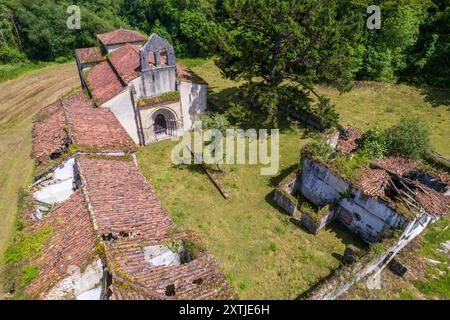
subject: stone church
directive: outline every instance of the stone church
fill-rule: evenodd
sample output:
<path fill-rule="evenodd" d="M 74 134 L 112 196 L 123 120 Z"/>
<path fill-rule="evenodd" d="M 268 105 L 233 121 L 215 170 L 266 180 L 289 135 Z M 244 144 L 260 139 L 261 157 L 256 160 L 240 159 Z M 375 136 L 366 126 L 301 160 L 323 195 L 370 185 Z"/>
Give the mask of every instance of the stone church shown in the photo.
<path fill-rule="evenodd" d="M 114 114 L 136 144 L 145 145 L 174 136 L 178 136 L 192 129 L 195 120 L 198 115 L 206 110 L 208 84 L 188 69 L 176 63 L 174 49 L 167 41 L 156 34 L 152 34 L 148 39 L 136 31 L 124 29 L 119 29 L 114 31 L 96 35 L 103 47 L 84 48 L 75 50 L 76 61 L 82 87 L 86 90 L 96 106 L 110 109 Z"/>

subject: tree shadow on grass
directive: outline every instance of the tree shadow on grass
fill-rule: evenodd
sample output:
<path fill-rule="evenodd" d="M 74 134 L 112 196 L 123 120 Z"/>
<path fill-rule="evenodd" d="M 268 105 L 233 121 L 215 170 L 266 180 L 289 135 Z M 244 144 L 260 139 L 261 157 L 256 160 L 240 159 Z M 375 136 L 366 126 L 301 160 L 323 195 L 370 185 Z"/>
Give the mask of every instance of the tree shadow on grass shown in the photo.
<path fill-rule="evenodd" d="M 447 108 L 450 108 L 450 89 L 441 88 L 429 87 L 428 86 L 420 89 L 421 93 L 421 94 L 425 96 L 425 101 L 429 103 L 434 107 L 445 106 L 447 106 Z"/>
<path fill-rule="evenodd" d="M 360 237 L 352 232 L 348 229 L 340 222 L 335 220 L 326 226 L 325 227 L 324 229 L 334 234 L 343 244 L 347 246 L 351 245 L 360 249 L 365 250 L 368 248 L 367 244 L 363 241 L 362 241 Z"/>
<path fill-rule="evenodd" d="M 172 169 L 173 168 L 177 170 L 186 170 L 195 173 L 202 173 L 203 175 L 204 171 L 200 164 L 180 164 L 178 165 L 172 165 Z"/>
<path fill-rule="evenodd" d="M 296 164 L 294 164 L 290 166 L 281 170 L 279 174 L 276 176 L 271 177 L 269 180 L 269 186 L 274 187 L 274 188 L 278 186 L 279 185 L 281 181 L 287 177 L 296 170 L 298 169 L 298 165 Z"/>
<path fill-rule="evenodd" d="M 278 211 L 278 213 L 289 216 L 289 214 L 280 207 L 278 205 L 274 200 L 275 189 L 274 191 L 273 189 L 269 194 L 266 195 L 265 200 L 267 203 L 271 205 L 274 209 Z"/>

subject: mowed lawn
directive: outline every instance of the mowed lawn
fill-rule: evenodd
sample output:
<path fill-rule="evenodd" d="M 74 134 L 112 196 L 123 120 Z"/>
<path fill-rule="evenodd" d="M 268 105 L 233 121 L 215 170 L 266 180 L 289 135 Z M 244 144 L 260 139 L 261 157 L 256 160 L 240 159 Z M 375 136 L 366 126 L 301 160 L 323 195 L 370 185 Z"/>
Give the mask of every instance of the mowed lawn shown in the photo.
<path fill-rule="evenodd" d="M 0 255 L 0 268 L 4 250 L 11 236 L 17 211 L 17 198 L 19 190 L 23 187 L 31 183 L 31 178 L 33 167 L 33 162 L 30 156 L 31 150 L 31 141 L 32 119 L 33 115 L 42 108 L 53 102 L 60 96 L 79 84 L 75 64 L 64 64 L 47 68 L 24 75 L 14 80 L 7 81 L 0 84 Z"/>

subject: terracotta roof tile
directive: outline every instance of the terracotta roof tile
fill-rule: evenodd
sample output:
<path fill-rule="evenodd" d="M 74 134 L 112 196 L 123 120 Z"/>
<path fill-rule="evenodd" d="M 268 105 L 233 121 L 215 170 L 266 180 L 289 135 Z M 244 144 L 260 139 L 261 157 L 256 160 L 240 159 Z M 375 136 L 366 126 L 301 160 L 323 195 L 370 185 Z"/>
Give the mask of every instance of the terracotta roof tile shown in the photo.
<path fill-rule="evenodd" d="M 450 205 L 450 197 L 436 191 L 419 182 L 415 182 L 416 187 L 415 194 L 417 200 L 424 209 L 428 213 L 436 217 L 440 217 L 445 215 L 449 213 Z"/>
<path fill-rule="evenodd" d="M 378 159 L 375 161 L 385 168 L 399 175 L 404 175 L 409 173 L 416 168 L 417 168 L 417 162 L 405 158 L 399 157 L 383 157 L 385 158 Z"/>
<path fill-rule="evenodd" d="M 356 181 L 355 186 L 362 192 L 367 195 L 374 197 L 380 197 L 384 196 L 384 192 L 385 188 L 388 184 L 389 178 L 389 174 L 385 170 L 377 169 L 373 169 L 365 167 L 360 170 L 360 178 Z"/>
<path fill-rule="evenodd" d="M 83 64 L 100 62 L 104 60 L 104 58 L 100 49 L 100 48 L 96 47 L 92 47 L 90 48 L 83 48 L 77 49 L 75 50 L 75 54 L 79 61 Z"/>
<path fill-rule="evenodd" d="M 123 29 L 122 28 L 113 31 L 97 35 L 97 38 L 105 45 L 110 45 L 126 43 L 143 42 L 148 38 L 138 32 L 133 30 Z"/>
<path fill-rule="evenodd" d="M 124 83 L 127 83 L 132 80 L 140 76 L 140 55 L 139 50 L 135 45 L 127 44 L 112 53 L 109 58 L 111 65 L 113 66 L 117 73 Z"/>
<path fill-rule="evenodd" d="M 61 102 L 57 101 L 43 109 L 34 117 L 35 122 L 33 127 L 32 136 L 32 153 L 34 158 L 40 162 L 51 159 L 50 158 L 54 155 L 64 152 L 68 143 L 68 136 L 64 129 L 64 117 L 61 106 Z"/>
<path fill-rule="evenodd" d="M 44 246 L 42 254 L 37 258 L 30 262 L 30 264 L 39 267 L 39 274 L 27 287 L 25 292 L 32 297 L 44 299 L 49 292 L 57 283 L 70 275 L 68 268 L 75 265 L 81 269 L 98 259 L 95 249 L 97 239 L 94 233 L 88 210 L 81 191 L 77 191 L 66 201 L 58 206 L 41 221 L 36 223 L 33 227 L 34 232 L 46 227 L 50 227 L 50 238 L 48 243 Z"/>
<path fill-rule="evenodd" d="M 363 134 L 363 130 L 359 128 L 355 127 L 350 127 L 343 129 L 345 130 L 345 134 L 340 136 L 338 143 L 337 148 L 338 151 L 344 153 L 351 153 L 355 151 L 356 151 L 359 146 L 359 141 L 357 140 L 361 139 L 361 138 Z"/>
<path fill-rule="evenodd" d="M 135 165 L 133 161 L 93 158 L 86 156 L 80 156 L 79 161 L 80 172 L 84 180 L 86 192 L 90 202 L 97 231 L 105 240 L 105 251 L 108 263 L 115 267 L 110 269 L 113 275 L 112 299 L 171 299 L 176 298 L 197 299 L 234 298 L 234 293 L 220 269 L 216 261 L 205 251 L 191 261 L 177 266 L 153 266 L 144 259 L 144 246 L 161 245 L 175 239 L 182 240 L 190 239 L 198 243 L 199 239 L 186 233 L 175 235 L 173 222 L 162 207 L 160 202 Z M 176 296 L 166 296 L 165 291 L 168 285 L 175 285 Z"/>
<path fill-rule="evenodd" d="M 192 83 L 203 84 L 207 84 L 206 81 L 199 76 L 191 70 L 184 66 L 179 64 L 177 64 L 177 71 L 178 77 L 181 81 L 194 82 Z"/>
<path fill-rule="evenodd" d="M 88 84 L 89 90 L 92 95 L 94 100 L 97 105 L 101 105 L 116 96 L 123 91 L 126 87 L 122 82 L 120 78 L 117 74 L 112 66 L 109 61 L 104 61 L 92 68 L 87 73 L 83 75 L 85 79 Z"/>
<path fill-rule="evenodd" d="M 136 146 L 125 130 L 111 111 L 106 108 L 95 108 L 85 94 L 81 92 L 67 99 L 62 102 L 65 110 L 70 135 L 72 142 L 82 151 L 110 152 L 119 151 L 126 151 L 133 150 Z"/>

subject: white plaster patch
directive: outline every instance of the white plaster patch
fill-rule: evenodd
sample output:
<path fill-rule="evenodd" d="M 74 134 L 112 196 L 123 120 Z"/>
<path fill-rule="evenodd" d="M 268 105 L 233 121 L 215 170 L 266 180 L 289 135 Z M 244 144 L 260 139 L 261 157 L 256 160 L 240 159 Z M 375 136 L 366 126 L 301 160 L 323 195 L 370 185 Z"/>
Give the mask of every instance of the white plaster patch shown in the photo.
<path fill-rule="evenodd" d="M 38 201 L 48 204 L 52 204 L 61 203 L 68 199 L 74 192 L 73 188 L 74 172 L 75 160 L 76 159 L 72 158 L 67 161 L 56 168 L 52 174 L 51 178 L 43 181 L 37 184 L 37 188 L 38 190 L 33 193 L 33 197 Z"/>
<path fill-rule="evenodd" d="M 85 292 L 81 294 L 76 297 L 76 300 L 100 300 L 101 296 L 101 287 L 99 287 Z"/>
<path fill-rule="evenodd" d="M 177 266 L 181 264 L 180 254 L 172 251 L 163 245 L 157 246 L 150 246 L 144 248 L 144 260 L 154 266 Z"/>
<path fill-rule="evenodd" d="M 82 274 L 79 266 L 69 266 L 67 271 L 70 275 L 61 281 L 55 286 L 52 289 L 47 295 L 46 300 L 58 300 L 73 299 L 95 288 L 100 284 L 103 277 L 103 266 L 101 261 L 99 258 L 97 261 L 87 266 Z M 89 293 L 88 296 L 90 296 L 94 293 Z"/>

